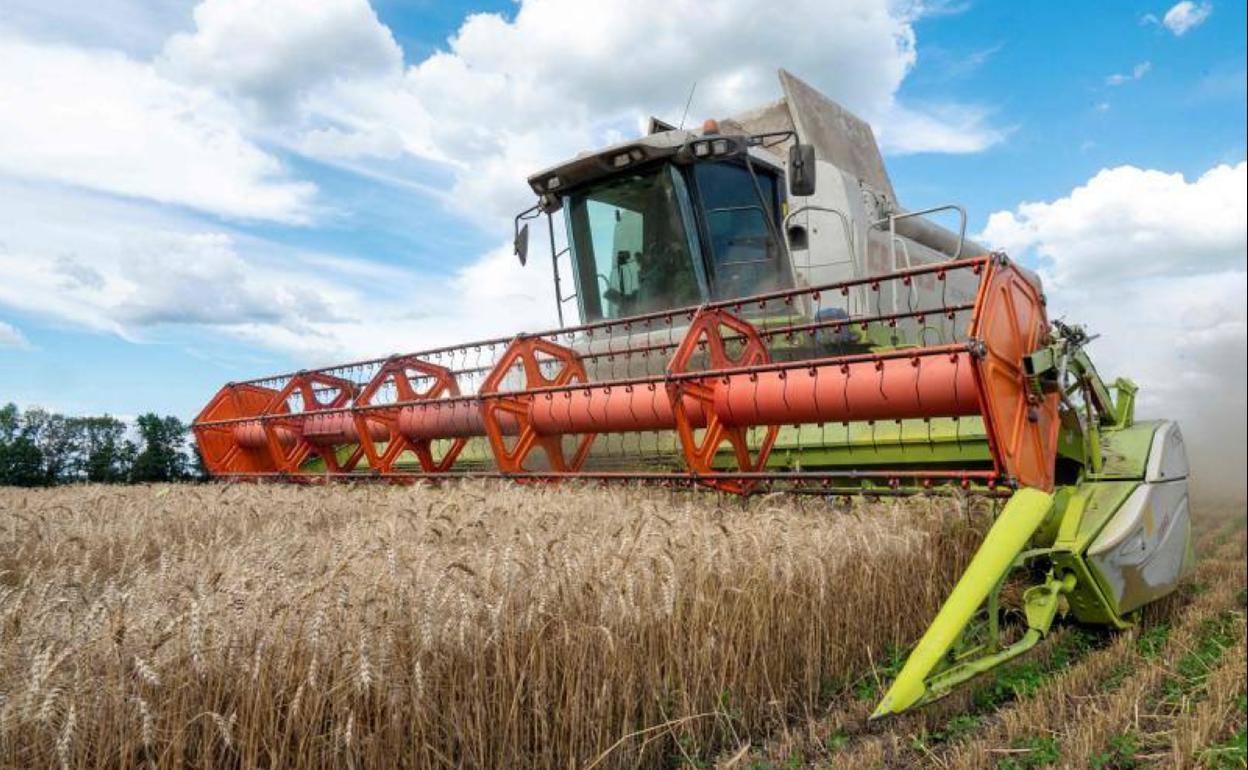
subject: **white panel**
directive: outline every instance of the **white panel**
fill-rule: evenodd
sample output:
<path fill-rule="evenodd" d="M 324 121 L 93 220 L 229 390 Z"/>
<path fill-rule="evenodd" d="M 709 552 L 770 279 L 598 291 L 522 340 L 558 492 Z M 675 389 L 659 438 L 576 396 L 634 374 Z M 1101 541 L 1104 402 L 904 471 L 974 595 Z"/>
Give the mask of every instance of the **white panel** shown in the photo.
<path fill-rule="evenodd" d="M 865 232 L 864 213 L 856 182 L 827 162 L 816 161 L 817 187 L 814 196 L 799 198 L 791 198 L 788 203 L 788 211 L 796 212 L 805 207 L 813 207 L 795 214 L 788 222 L 789 227 L 805 227 L 808 249 L 795 248 L 790 242 L 790 252 L 799 285 L 815 285 L 852 279 L 858 275 L 855 259 L 859 234 Z"/>
<path fill-rule="evenodd" d="M 1146 482 L 1160 482 L 1183 478 L 1189 476 L 1189 467 L 1183 438 L 1178 423 L 1167 421 L 1156 430 L 1150 450 L 1146 474 Z"/>
<path fill-rule="evenodd" d="M 1128 498 L 1088 549 L 1089 561 L 1101 578 L 1119 614 L 1130 612 L 1172 591 L 1190 566 L 1190 522 L 1186 479 L 1178 479 L 1170 482 L 1140 485 Z"/>
<path fill-rule="evenodd" d="M 1144 512 L 1149 496 L 1149 485 L 1141 484 L 1132 493 L 1104 527 L 1089 548 L 1088 554 L 1095 555 L 1117 548 L 1129 536 L 1141 529 Z"/>

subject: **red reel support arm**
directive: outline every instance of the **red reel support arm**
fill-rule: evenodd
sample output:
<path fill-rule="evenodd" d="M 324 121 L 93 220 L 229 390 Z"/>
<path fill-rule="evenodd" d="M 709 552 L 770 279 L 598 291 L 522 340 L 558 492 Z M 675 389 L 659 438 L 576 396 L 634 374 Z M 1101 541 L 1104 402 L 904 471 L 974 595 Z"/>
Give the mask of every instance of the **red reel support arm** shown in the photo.
<path fill-rule="evenodd" d="M 445 367 L 426 362 L 414 356 L 404 356 L 387 361 L 354 401 L 354 407 L 370 407 L 378 391 L 389 382 L 395 388 L 396 406 L 353 411 L 352 415 L 361 447 L 368 458 L 371 467 L 383 474 L 393 473 L 396 461 L 408 449 L 417 457 L 423 471 L 427 473 L 441 473 L 450 470 L 468 440 L 462 437 L 453 439 L 447 451 L 439 458 L 433 457 L 432 440 L 427 438 L 410 439 L 400 431 L 399 418 L 402 407 L 411 403 L 459 396 L 459 389 L 454 374 Z M 386 427 L 388 434 L 385 449 L 380 451 L 370 429 L 369 421 L 378 421 Z M 414 386 L 413 380 L 427 379 L 432 382 L 421 390 Z"/>
<path fill-rule="evenodd" d="M 302 464 L 309 454 L 315 453 L 321 457 L 330 472 L 339 472 L 341 467 L 333 446 L 320 446 L 309 441 L 303 435 L 305 421 L 316 412 L 329 409 L 341 409 L 349 404 L 355 394 L 355 385 L 349 380 L 317 372 L 307 372 L 294 375 L 282 390 L 275 395 L 263 412 L 262 424 L 270 456 L 278 470 L 287 473 L 298 473 Z M 288 400 L 296 393 L 301 397 L 303 410 L 291 414 Z M 323 401 L 317 389 L 331 396 L 328 401 Z"/>
<path fill-rule="evenodd" d="M 715 409 L 716 388 L 730 386 L 727 377 L 715 382 L 685 378 L 669 380 L 667 387 L 678 434 L 688 468 L 704 484 L 723 491 L 746 494 L 757 482 L 751 480 L 715 478 L 714 459 L 725 440 L 732 446 L 738 471 L 757 472 L 763 469 L 778 434 L 778 426 L 767 426 L 764 438 L 752 458 L 749 447 L 746 427 L 725 425 Z M 687 373 L 696 354 L 705 353 L 705 368 L 712 370 L 758 365 L 770 361 L 767 348 L 754 326 L 722 309 L 703 309 L 697 312 L 666 370 L 669 375 Z M 735 338 L 742 337 L 741 348 L 735 355 L 729 352 L 725 343 L 724 328 Z M 686 398 L 699 404 L 701 415 L 692 415 L 686 404 Z M 704 421 L 705 426 L 700 439 L 696 432 Z M 704 414 L 704 420 L 695 419 Z"/>
<path fill-rule="evenodd" d="M 534 398 L 550 399 L 566 397 L 566 393 L 514 394 L 499 391 L 504 381 L 518 363 L 524 375 L 524 389 L 558 386 L 589 382 L 578 352 L 539 337 L 518 337 L 513 340 L 480 388 L 482 422 L 499 470 L 505 473 L 522 473 L 534 470 L 526 466 L 534 448 L 542 448 L 552 471 L 571 472 L 579 470 L 585 461 L 596 433 L 582 433 L 571 457 L 564 457 L 562 434 L 544 434 L 539 432 L 531 417 L 531 406 Z M 542 368 L 553 366 L 558 368 L 553 377 L 547 377 Z M 509 435 L 516 436 L 509 447 L 506 439 Z M 518 431 L 505 429 L 518 424 Z"/>

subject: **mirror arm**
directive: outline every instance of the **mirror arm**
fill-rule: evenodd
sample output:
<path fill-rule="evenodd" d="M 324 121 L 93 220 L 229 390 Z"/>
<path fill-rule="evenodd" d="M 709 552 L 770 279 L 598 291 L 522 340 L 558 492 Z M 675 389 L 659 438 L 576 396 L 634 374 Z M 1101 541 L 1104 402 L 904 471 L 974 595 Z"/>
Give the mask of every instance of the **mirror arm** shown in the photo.
<path fill-rule="evenodd" d="M 540 204 L 534 204 L 534 205 L 522 211 L 514 217 L 514 221 L 515 233 L 518 234 L 521 222 L 536 218 L 540 213 Z"/>
<path fill-rule="evenodd" d="M 768 147 L 782 142 L 788 139 L 792 139 L 796 142 L 798 138 L 796 130 L 790 129 L 754 134 L 748 137 L 747 144 L 751 146 Z"/>

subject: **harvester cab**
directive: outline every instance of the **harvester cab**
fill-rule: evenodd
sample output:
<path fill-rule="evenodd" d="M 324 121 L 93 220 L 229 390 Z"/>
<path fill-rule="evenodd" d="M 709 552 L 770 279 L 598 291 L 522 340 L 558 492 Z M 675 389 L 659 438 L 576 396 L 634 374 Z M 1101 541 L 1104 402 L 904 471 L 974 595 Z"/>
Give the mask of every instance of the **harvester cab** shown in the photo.
<path fill-rule="evenodd" d="M 1140 608 L 1173 590 L 1192 562 L 1185 448 L 1176 423 L 1134 419 L 1135 387 L 1129 380 L 1102 381 L 1085 350 L 1089 337 L 1078 326 L 1049 322 L 1039 278 L 1006 257 L 965 239 L 966 213 L 955 204 L 908 212 L 899 207 L 869 126 L 788 73 L 781 72 L 782 100 L 690 132 L 656 124 L 650 135 L 575 158 L 529 178 L 539 203 L 516 219 L 516 251 L 527 261 L 529 222 L 546 216 L 561 327 L 228 384 L 213 397 L 193 425 L 206 468 L 220 478 L 262 480 L 375 479 L 408 482 L 484 476 L 540 484 L 569 479 L 697 485 L 739 495 L 774 490 L 834 495 L 977 494 L 1006 500 L 976 555 L 876 710 L 878 717 L 921 705 L 1038 644 L 1057 617 L 1125 629 Z M 956 231 L 939 227 L 926 216 L 942 212 L 958 217 Z M 578 323 L 563 323 L 562 308 L 575 299 Z M 557 247 L 556 214 L 566 228 L 566 248 Z"/>
<path fill-rule="evenodd" d="M 913 266 L 960 258 L 964 252 L 984 250 L 965 239 L 966 212 L 954 203 L 909 213 L 899 207 L 870 126 L 786 71 L 779 72 L 784 98 L 739 116 L 706 122 L 700 131 L 685 131 L 652 119 L 649 135 L 586 154 L 528 177 L 539 203 L 516 218 L 517 254 L 527 256 L 527 219 L 562 212 L 567 248 L 560 251 L 555 244 L 553 219 L 548 220 L 560 320 L 573 299 L 581 321 L 592 322 L 882 274 Z M 866 286 L 853 287 L 838 305 L 824 302 L 821 312 L 846 317 L 884 308 L 895 312 L 920 306 L 937 283 L 924 280 L 874 293 Z M 958 274 L 938 287 L 944 300 L 972 301 L 977 283 Z M 904 332 L 919 330 L 893 326 L 884 339 L 861 341 L 867 345 L 906 343 Z M 956 234 L 931 222 L 924 216 L 944 212 L 960 217 Z M 570 272 L 574 291 L 562 294 L 563 271 Z"/>

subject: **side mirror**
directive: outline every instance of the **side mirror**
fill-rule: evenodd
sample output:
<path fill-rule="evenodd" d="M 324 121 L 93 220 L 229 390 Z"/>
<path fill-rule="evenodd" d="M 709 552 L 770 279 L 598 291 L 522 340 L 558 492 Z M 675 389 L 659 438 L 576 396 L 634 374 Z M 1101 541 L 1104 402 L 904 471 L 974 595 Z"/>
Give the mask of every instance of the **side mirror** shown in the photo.
<path fill-rule="evenodd" d="M 519 228 L 515 233 L 513 245 L 514 251 L 521 265 L 524 266 L 527 262 L 527 255 L 529 243 L 529 227 L 527 223 Z"/>
<path fill-rule="evenodd" d="M 814 194 L 816 187 L 816 172 L 815 153 L 813 145 L 796 143 L 790 147 L 788 167 L 790 195 L 794 197 L 807 197 Z"/>

